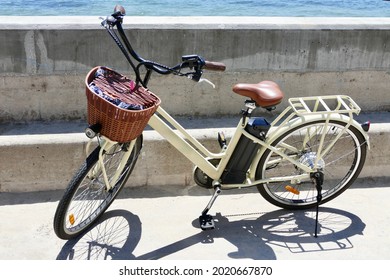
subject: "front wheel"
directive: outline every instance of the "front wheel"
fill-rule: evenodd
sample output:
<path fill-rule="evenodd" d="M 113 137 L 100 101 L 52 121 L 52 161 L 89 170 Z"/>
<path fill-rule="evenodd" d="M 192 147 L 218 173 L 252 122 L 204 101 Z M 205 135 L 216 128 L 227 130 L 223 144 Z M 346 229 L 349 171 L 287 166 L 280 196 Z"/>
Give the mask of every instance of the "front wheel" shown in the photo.
<path fill-rule="evenodd" d="M 323 171 L 324 177 L 324 182 L 322 186 L 322 199 L 321 203 L 325 203 L 335 198 L 347 189 L 354 181 L 358 176 L 364 164 L 366 156 L 367 144 L 365 138 L 359 130 L 352 126 L 345 129 L 346 123 L 339 121 L 328 121 L 322 120 L 303 124 L 286 132 L 273 142 L 272 145 L 289 157 L 304 165 L 311 167 L 317 162 L 317 168 Z M 279 207 L 286 209 L 308 209 L 317 205 L 317 191 L 315 183 L 310 179 L 293 181 L 281 181 L 262 184 L 257 187 L 261 195 L 269 202 Z M 256 179 L 266 179 L 288 176 L 301 175 L 305 173 L 294 164 L 271 150 L 267 150 L 263 155 L 259 162 L 256 173 Z M 321 158 L 316 159 L 326 148 L 332 146 Z M 319 149 L 323 134 L 324 135 L 322 149 Z"/>
<path fill-rule="evenodd" d="M 96 147 L 94 151 L 90 154 L 71 181 L 58 205 L 54 218 L 54 230 L 57 236 L 62 239 L 71 239 L 76 237 L 88 230 L 110 205 L 116 197 L 129 177 L 133 169 L 142 146 L 142 135 L 133 141 L 136 141 L 128 159 L 115 185 L 108 191 L 104 182 L 102 171 L 100 167 L 99 158 L 100 146 Z M 109 182 L 115 174 L 118 166 L 130 145 L 128 143 L 122 144 L 116 143 L 107 151 L 103 151 L 103 160 Z"/>

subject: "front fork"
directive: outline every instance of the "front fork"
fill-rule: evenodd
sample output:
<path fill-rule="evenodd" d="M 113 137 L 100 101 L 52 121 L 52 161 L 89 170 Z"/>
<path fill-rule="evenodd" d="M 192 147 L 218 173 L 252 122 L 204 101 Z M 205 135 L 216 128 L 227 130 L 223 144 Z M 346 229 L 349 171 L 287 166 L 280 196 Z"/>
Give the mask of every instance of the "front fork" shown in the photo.
<path fill-rule="evenodd" d="M 110 180 L 108 177 L 107 172 L 104 160 L 107 154 L 111 153 L 120 152 L 118 151 L 113 151 L 112 149 L 116 144 L 117 146 L 119 142 L 113 141 L 103 136 L 99 140 L 100 149 L 99 153 L 98 162 L 91 170 L 87 176 L 91 179 L 97 178 L 101 174 L 103 175 L 103 179 L 105 186 L 105 191 L 110 191 L 117 182 L 124 169 L 129 158 L 133 150 L 136 140 L 136 139 L 132 140 L 126 150 L 123 151 L 124 153 L 118 165 L 114 174 Z M 87 148 L 90 144 L 88 142 Z M 121 147 L 124 148 L 124 146 Z"/>

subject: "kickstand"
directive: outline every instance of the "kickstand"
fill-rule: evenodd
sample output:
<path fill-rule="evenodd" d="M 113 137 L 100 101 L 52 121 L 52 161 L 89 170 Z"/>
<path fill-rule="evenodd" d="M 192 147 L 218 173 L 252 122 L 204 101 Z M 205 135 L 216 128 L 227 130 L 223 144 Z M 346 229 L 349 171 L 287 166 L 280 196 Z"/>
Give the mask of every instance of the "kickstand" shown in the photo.
<path fill-rule="evenodd" d="M 214 229 L 215 227 L 213 218 L 211 215 L 207 214 L 208 212 L 211 208 L 216 199 L 221 192 L 221 190 L 219 186 L 219 184 L 217 184 L 214 189 L 214 193 L 206 207 L 202 212 L 200 217 L 199 218 L 200 226 L 202 230 L 207 230 Z"/>
<path fill-rule="evenodd" d="M 322 187 L 324 179 L 324 175 L 323 172 L 319 171 L 318 171 L 311 174 L 311 178 L 315 180 L 316 187 L 317 191 L 317 196 L 316 211 L 316 215 L 315 230 L 314 237 L 317 238 L 318 226 L 318 222 L 319 206 L 321 202 L 322 198 Z"/>

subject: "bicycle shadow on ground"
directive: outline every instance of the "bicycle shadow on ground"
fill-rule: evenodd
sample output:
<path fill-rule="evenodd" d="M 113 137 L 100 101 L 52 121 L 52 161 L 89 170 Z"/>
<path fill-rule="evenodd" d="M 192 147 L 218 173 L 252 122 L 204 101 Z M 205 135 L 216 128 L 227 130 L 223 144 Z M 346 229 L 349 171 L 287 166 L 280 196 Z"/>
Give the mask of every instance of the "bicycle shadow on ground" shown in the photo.
<path fill-rule="evenodd" d="M 104 213 L 93 228 L 83 235 L 76 239 L 67 241 L 58 255 L 57 260 L 65 259 L 74 260 L 94 260 L 117 259 L 135 259 L 132 253 L 141 239 L 141 222 L 139 217 L 125 210 L 113 210 Z"/>
<path fill-rule="evenodd" d="M 213 246 L 214 240 L 222 238 L 235 246 L 238 250 L 226 253 L 230 259 L 237 259 L 272 260 L 277 259 L 274 248 L 284 249 L 291 254 L 337 250 L 344 250 L 354 248 L 350 238 L 356 235 L 362 235 L 365 227 L 361 219 L 352 213 L 337 209 L 321 207 L 319 215 L 318 238 L 314 238 L 315 218 L 315 211 L 311 210 L 305 211 L 293 211 L 279 210 L 267 213 L 254 213 L 224 216 L 218 213 L 214 216 L 216 225 L 215 230 L 203 231 L 178 241 L 171 243 L 139 256 L 134 256 L 133 251 L 141 240 L 142 230 L 139 217 L 125 210 L 115 210 L 105 213 L 94 228 L 76 240 L 70 240 L 65 244 L 56 259 L 80 260 L 85 259 L 91 260 L 104 259 L 137 260 L 157 260 L 199 244 L 209 244 Z M 198 227 L 198 219 L 193 221 L 193 227 Z M 204 259 L 211 258 L 206 254 Z"/>

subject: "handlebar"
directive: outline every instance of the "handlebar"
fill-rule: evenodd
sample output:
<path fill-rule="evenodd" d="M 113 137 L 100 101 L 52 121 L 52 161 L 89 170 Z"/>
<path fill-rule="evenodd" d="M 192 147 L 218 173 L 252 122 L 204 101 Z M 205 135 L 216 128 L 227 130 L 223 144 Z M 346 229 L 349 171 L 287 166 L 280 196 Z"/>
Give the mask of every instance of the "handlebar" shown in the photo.
<path fill-rule="evenodd" d="M 150 77 L 152 70 L 160 74 L 166 75 L 167 74 L 173 74 L 188 77 L 197 82 L 199 81 L 203 73 L 203 69 L 214 71 L 225 71 L 226 67 L 223 63 L 217 62 L 206 61 L 201 57 L 197 55 L 187 55 L 182 57 L 182 62 L 172 67 L 167 66 L 159 63 L 144 59 L 135 52 L 126 36 L 122 27 L 123 19 L 126 13 L 124 7 L 120 5 L 116 5 L 113 14 L 102 21 L 102 26 L 105 27 L 108 32 L 120 49 L 136 73 L 137 82 L 141 82 L 144 87 L 146 87 Z M 139 68 L 142 66 L 146 67 L 147 71 L 144 79 L 141 80 Z M 184 74 L 181 70 L 185 68 L 192 70 Z M 131 57 L 139 63 L 136 67 L 131 58 Z M 118 37 L 114 29 L 115 26 L 120 36 Z"/>

